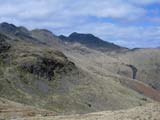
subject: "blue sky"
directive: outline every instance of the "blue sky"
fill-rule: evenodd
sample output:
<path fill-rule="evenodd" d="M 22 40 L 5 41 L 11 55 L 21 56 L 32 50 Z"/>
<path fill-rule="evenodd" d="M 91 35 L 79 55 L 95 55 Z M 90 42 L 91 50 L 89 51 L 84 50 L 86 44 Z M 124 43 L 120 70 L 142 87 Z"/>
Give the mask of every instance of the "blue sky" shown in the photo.
<path fill-rule="evenodd" d="M 120 45 L 132 48 L 135 47 L 155 47 L 160 46 L 160 0 L 25 0 L 27 1 L 21 0 L 0 0 L 0 22 L 7 22 L 15 24 L 19 26 L 25 26 L 30 29 L 39 28 L 45 28 L 50 30 L 57 35 L 62 34 L 68 35 L 73 32 L 87 33 L 91 33 L 107 41 L 113 42 Z"/>

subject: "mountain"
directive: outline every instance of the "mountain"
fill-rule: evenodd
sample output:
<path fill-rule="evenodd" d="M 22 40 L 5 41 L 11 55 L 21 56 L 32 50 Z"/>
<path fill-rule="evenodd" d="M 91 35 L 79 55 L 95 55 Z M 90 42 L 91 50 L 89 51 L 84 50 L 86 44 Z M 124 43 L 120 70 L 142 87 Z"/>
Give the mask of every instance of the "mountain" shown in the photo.
<path fill-rule="evenodd" d="M 122 108 L 127 108 L 141 104 L 146 103 L 150 101 L 149 97 L 147 101 L 142 100 L 144 97 L 136 92 L 121 85 L 117 82 L 110 79 L 112 78 L 107 79 L 93 74 L 81 68 L 73 62 L 69 60 L 69 58 L 61 52 L 54 49 L 45 45 L 34 44 L 21 40 L 13 41 L 5 36 L 1 41 L 1 50 L 3 51 L 0 55 L 1 62 L 0 67 L 0 97 L 6 98 L 15 101 L 22 103 L 39 107 L 59 112 L 60 113 L 70 114 L 75 112 L 78 113 L 85 113 L 94 111 L 98 111 L 108 109 L 112 109 L 114 110 Z M 114 105 L 112 101 L 116 101 L 116 105 L 114 102 Z M 5 47 L 9 45 L 11 47 Z M 123 101 L 127 101 L 124 104 Z M 117 91 L 121 91 L 120 93 Z M 127 97 L 125 97 L 127 93 Z"/>
<path fill-rule="evenodd" d="M 102 51 L 104 52 L 109 51 L 117 51 L 115 52 L 125 51 L 128 49 L 102 40 L 100 38 L 96 37 L 95 36 L 91 34 L 87 34 L 73 33 L 68 37 L 66 37 L 62 35 L 58 37 L 51 32 L 45 29 L 35 29 L 30 31 L 24 27 L 22 26 L 18 27 L 12 24 L 10 24 L 5 22 L 0 24 L 0 33 L 2 33 L 6 35 L 7 36 L 11 37 L 13 39 L 22 39 L 33 43 L 44 44 L 54 47 L 57 49 L 62 48 L 63 48 L 67 45 L 63 45 L 63 42 L 78 43 L 79 43 L 89 48 Z"/>
<path fill-rule="evenodd" d="M 75 33 L 73 33 L 67 37 L 63 35 L 61 35 L 58 37 L 62 40 L 66 42 L 70 42 L 73 43 L 77 42 L 83 45 L 84 45 L 89 48 L 102 51 L 117 51 L 126 50 L 127 48 L 122 47 L 106 41 L 102 40 L 99 38 L 91 34 L 84 34 L 73 32 Z"/>
<path fill-rule="evenodd" d="M 18 27 L 12 24 L 11 24 L 4 22 L 5 23 L 1 23 L 0 26 L 0 32 L 4 34 L 6 34 L 13 37 L 19 36 L 20 37 L 21 36 L 26 37 L 24 36 L 29 36 L 30 34 L 30 32 L 24 27 Z"/>
<path fill-rule="evenodd" d="M 11 24 L 4 22 L 0 24 L 0 33 L 1 33 L 7 36 L 13 40 L 25 40 L 26 42 L 30 42 L 38 44 L 45 44 L 43 43 L 35 38 L 34 39 L 31 35 L 31 32 L 26 28 L 22 26 L 18 27 L 12 24 Z"/>
<path fill-rule="evenodd" d="M 116 110 L 132 108 L 136 106 L 142 106 L 145 104 L 156 101 L 160 101 L 159 69 L 160 59 L 159 49 L 139 49 L 129 50 L 127 49 L 102 40 L 90 34 L 80 34 L 76 33 L 72 34 L 68 37 L 62 36 L 58 37 L 50 31 L 43 29 L 28 30 L 24 27 L 18 27 L 14 25 L 6 23 L 2 23 L 0 29 L 0 97 L 4 99 L 9 99 L 10 101 L 14 101 L 21 104 L 29 105 L 35 107 L 39 110 L 44 109 L 52 111 L 57 114 L 72 114 L 96 112 L 110 110 Z M 110 54 L 114 51 L 117 51 L 113 54 Z M 17 35 L 17 30 L 19 34 Z"/>

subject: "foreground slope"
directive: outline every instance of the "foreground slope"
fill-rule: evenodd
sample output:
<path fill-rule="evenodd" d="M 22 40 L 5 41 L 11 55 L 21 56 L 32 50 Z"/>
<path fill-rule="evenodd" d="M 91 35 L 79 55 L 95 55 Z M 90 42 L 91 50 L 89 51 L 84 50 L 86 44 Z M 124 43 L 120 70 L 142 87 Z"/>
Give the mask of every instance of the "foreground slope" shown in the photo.
<path fill-rule="evenodd" d="M 80 114 L 71 115 L 67 116 L 68 115 L 59 116 L 54 112 L 49 111 L 41 109 L 38 109 L 33 107 L 27 106 L 0 98 L 0 119 L 11 120 L 9 119 L 24 120 L 159 120 L 160 118 L 160 103 L 151 103 L 144 106 L 132 108 L 132 109 L 123 110 L 115 111 L 105 111 L 92 113 L 80 115 Z"/>
<path fill-rule="evenodd" d="M 101 112 L 88 114 L 82 115 L 65 116 L 49 117 L 48 118 L 42 117 L 34 117 L 38 120 L 54 120 L 52 119 L 57 120 L 159 120 L 160 118 L 160 104 L 158 103 L 156 104 L 149 104 L 145 106 L 141 107 L 137 107 L 132 109 L 127 110 L 113 111 L 115 112 L 111 111 Z M 31 118 L 29 119 L 35 119 Z"/>
<path fill-rule="evenodd" d="M 50 115 L 55 116 L 56 114 L 56 112 L 51 111 L 53 112 L 47 110 L 35 108 L 36 107 L 29 106 L 22 104 L 18 103 L 2 98 L 0 98 L 0 119 L 3 120 L 17 119 L 20 118 L 18 119 L 22 118 L 20 119 L 27 117 L 27 118 L 29 117 L 38 116 L 36 115 L 47 116 L 52 116 Z"/>

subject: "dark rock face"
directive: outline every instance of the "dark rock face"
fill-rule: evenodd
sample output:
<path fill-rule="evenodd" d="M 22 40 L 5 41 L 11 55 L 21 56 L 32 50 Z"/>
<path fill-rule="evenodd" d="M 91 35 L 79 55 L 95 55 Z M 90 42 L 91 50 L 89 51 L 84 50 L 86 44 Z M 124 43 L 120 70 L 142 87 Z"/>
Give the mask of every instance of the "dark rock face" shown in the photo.
<path fill-rule="evenodd" d="M 136 79 L 137 74 L 138 70 L 135 66 L 131 65 L 126 65 L 131 68 L 133 73 L 132 79 Z"/>
<path fill-rule="evenodd" d="M 17 30 L 16 26 L 15 26 L 11 24 L 5 23 L 6 22 L 0 24 L 0 31 L 6 33 L 12 33 L 16 32 L 16 28 Z"/>
<path fill-rule="evenodd" d="M 64 74 L 68 72 L 71 72 L 74 68 L 75 70 L 75 65 L 64 56 L 62 56 L 63 62 L 56 59 L 44 56 L 34 55 L 35 56 L 31 56 L 35 58 L 29 61 L 22 61 L 20 64 L 20 68 L 24 70 L 33 74 L 35 74 L 41 77 L 47 78 L 49 80 L 55 79 L 53 78 L 56 77 L 56 75 L 61 74 L 61 76 L 64 72 Z"/>
<path fill-rule="evenodd" d="M 117 74 L 128 77 L 132 79 L 137 79 L 137 74 L 138 70 L 136 66 L 129 64 L 122 63 L 121 65 L 122 65 L 119 69 L 117 73 Z"/>
<path fill-rule="evenodd" d="M 10 46 L 11 47 L 9 43 L 6 41 L 7 37 L 1 34 L 0 35 L 0 53 L 4 52 L 8 50 L 9 50 Z"/>

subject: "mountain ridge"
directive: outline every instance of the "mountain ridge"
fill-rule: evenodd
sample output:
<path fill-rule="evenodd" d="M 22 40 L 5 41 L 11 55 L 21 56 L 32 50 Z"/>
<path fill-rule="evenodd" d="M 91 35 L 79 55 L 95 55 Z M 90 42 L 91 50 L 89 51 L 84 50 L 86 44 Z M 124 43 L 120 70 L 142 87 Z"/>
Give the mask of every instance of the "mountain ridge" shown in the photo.
<path fill-rule="evenodd" d="M 90 47 L 89 48 L 98 50 L 106 52 L 107 51 L 116 51 L 127 50 L 128 48 L 123 47 L 116 45 L 116 44 L 105 41 L 91 34 L 87 34 L 74 32 L 74 33 L 71 34 L 67 37 L 63 35 L 60 35 L 59 38 L 66 42 L 70 42 L 72 43 L 77 42 L 86 46 L 86 47 Z"/>
<path fill-rule="evenodd" d="M 23 38 L 27 38 L 32 41 L 34 41 L 41 40 L 39 42 L 43 44 L 47 44 L 53 42 L 53 44 L 58 44 L 58 42 L 66 41 L 67 42 L 77 42 L 86 46 L 92 49 L 94 49 L 102 51 L 121 51 L 126 50 L 129 48 L 122 47 L 113 43 L 108 42 L 101 39 L 91 34 L 85 34 L 74 32 L 67 37 L 63 35 L 57 36 L 50 31 L 46 29 L 35 29 L 31 30 L 31 31 L 26 28 L 22 26 L 18 27 L 12 24 L 11 24 L 4 22 L 0 24 L 0 31 L 1 33 L 9 35 L 16 38 L 19 37 Z M 42 34 L 47 37 L 48 35 L 48 39 L 46 39 L 50 41 L 47 41 L 41 39 L 43 39 L 41 35 Z M 37 36 L 41 36 L 39 37 L 37 38 Z"/>

